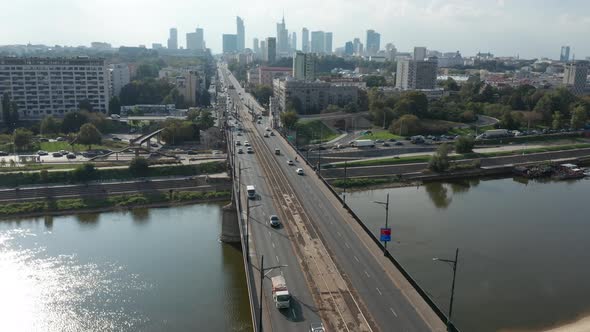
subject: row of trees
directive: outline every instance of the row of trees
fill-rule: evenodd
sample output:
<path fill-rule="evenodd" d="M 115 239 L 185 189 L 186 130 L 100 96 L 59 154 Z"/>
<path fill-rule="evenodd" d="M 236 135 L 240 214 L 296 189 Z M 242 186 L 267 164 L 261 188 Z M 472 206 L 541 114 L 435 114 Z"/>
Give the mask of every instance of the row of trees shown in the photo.
<path fill-rule="evenodd" d="M 191 110 L 187 115 L 187 121 L 184 121 L 176 119 L 167 119 L 162 125 L 163 130 L 162 135 L 163 140 L 172 145 L 182 144 L 188 141 L 200 141 L 200 130 L 206 130 L 214 126 L 214 119 L 212 116 L 210 111 L 202 109 L 198 110 Z"/>

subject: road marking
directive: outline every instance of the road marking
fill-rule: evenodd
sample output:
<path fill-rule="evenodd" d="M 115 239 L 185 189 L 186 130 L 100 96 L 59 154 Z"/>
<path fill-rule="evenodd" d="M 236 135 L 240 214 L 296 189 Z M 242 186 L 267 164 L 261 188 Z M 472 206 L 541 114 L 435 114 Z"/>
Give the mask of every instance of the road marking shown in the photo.
<path fill-rule="evenodd" d="M 348 243 L 345 242 L 345 246 L 350 249 L 350 245 L 349 247 Z"/>
<path fill-rule="evenodd" d="M 364 271 L 364 272 L 369 279 L 370 277 L 370 275 L 366 272 L 368 271 Z"/>
<path fill-rule="evenodd" d="M 272 234 L 269 230 L 268 232 L 269 236 L 272 236 Z"/>
<path fill-rule="evenodd" d="M 296 319 L 296 317 L 297 317 L 294 309 L 292 309 L 293 318 Z"/>
<path fill-rule="evenodd" d="M 393 308 L 390 308 L 390 311 L 396 316 L 394 317 L 398 317 L 396 313 Z"/>
<path fill-rule="evenodd" d="M 358 262 L 360 262 L 358 258 L 355 256 L 354 255 L 354 259 Z"/>
<path fill-rule="evenodd" d="M 280 263 L 280 261 L 278 257 L 279 256 L 275 256 L 278 263 Z"/>
<path fill-rule="evenodd" d="M 377 292 L 381 295 L 382 295 L 382 293 L 379 289 L 379 288 L 376 287 Z"/>
<path fill-rule="evenodd" d="M 273 248 L 275 248 L 275 245 L 273 241 L 272 243 L 271 243 Z"/>
<path fill-rule="evenodd" d="M 340 236 L 342 236 L 340 232 L 338 230 L 337 232 L 338 236 L 342 237 Z"/>

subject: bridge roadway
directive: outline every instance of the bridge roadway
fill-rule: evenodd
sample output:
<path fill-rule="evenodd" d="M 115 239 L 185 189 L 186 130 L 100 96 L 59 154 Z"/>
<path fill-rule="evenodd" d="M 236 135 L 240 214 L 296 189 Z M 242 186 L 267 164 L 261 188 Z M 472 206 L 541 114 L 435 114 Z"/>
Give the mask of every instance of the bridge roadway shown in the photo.
<path fill-rule="evenodd" d="M 247 122 L 249 118 L 237 93 L 243 91 L 235 79 L 222 67 L 226 80 L 230 79 L 238 92 L 229 94 L 233 101 L 238 104 L 248 137 L 254 144 L 256 160 L 251 160 L 250 176 L 267 184 L 262 186 L 262 199 L 272 197 L 277 213 L 283 220 L 287 232 L 280 236 L 292 246 L 281 247 L 281 254 L 294 258 L 288 264 L 291 271 L 283 271 L 288 283 L 295 283 L 298 290 L 293 292 L 296 297 L 302 288 L 306 304 L 312 299 L 315 305 L 303 306 L 302 314 L 307 323 L 312 322 L 306 311 L 314 312 L 314 308 L 320 308 L 319 314 L 330 331 L 350 330 L 397 331 L 445 331 L 445 326 L 424 301 L 386 258 L 369 237 L 347 213 L 309 167 L 300 162 L 297 166 L 287 166 L 287 159 L 295 159 L 295 153 L 281 137 L 262 138 L 264 124 L 258 125 Z M 257 253 L 274 249 L 263 247 L 274 243 L 272 237 L 273 231 L 267 232 L 272 239 L 261 242 L 259 231 L 253 225 L 252 233 Z M 273 318 L 273 329 L 278 331 L 291 330 L 287 319 L 279 320 Z M 295 173 L 295 167 L 303 168 L 307 174 L 301 177 Z M 277 147 L 284 153 L 279 157 L 271 153 Z M 270 289 L 265 289 L 263 294 L 270 294 Z M 282 256 L 277 259 L 284 265 Z M 324 286 L 329 292 L 321 292 Z M 312 264 L 317 261 L 326 265 Z M 301 267 L 294 267 L 298 262 Z"/>

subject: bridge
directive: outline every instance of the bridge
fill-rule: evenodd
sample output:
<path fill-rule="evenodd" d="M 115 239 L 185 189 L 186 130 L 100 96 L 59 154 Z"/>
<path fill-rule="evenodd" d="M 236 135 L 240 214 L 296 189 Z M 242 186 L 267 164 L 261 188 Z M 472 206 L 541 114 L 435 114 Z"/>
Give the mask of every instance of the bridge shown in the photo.
<path fill-rule="evenodd" d="M 308 331 L 312 323 L 323 323 L 327 331 L 446 331 L 447 317 L 376 238 L 337 194 L 287 140 L 275 131 L 276 136 L 265 137 L 267 118 L 257 125 L 257 114 L 252 111 L 259 108 L 245 107 L 242 97 L 247 94 L 223 64 L 219 66 L 220 81 L 225 85 L 232 84 L 236 89 L 228 89 L 228 97 L 232 102 L 232 115 L 226 118 L 226 138 L 228 146 L 228 159 L 233 179 L 233 200 L 223 211 L 222 241 L 241 243 L 250 303 L 254 331 Z M 270 277 L 284 275 L 292 297 L 290 309 L 276 309 L 272 298 Z M 251 142 L 253 153 L 240 154 L 236 145 L 237 140 Z M 269 225 L 269 215 L 277 215 L 281 221 L 281 227 L 273 228 Z M 247 184 L 256 187 L 256 199 L 248 199 L 245 193 Z M 305 175 L 297 175 L 295 168 L 302 168 Z M 295 166 L 288 165 L 287 160 L 298 160 Z M 236 124 L 240 124 L 244 132 L 236 130 Z M 281 155 L 274 154 L 277 148 Z M 451 323 L 449 330 L 455 330 Z"/>

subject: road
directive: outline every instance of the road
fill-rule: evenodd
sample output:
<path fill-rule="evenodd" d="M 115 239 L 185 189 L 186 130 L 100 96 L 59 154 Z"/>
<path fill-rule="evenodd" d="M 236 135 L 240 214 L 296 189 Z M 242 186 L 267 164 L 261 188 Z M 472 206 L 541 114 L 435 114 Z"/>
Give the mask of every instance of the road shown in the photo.
<path fill-rule="evenodd" d="M 391 263 L 383 258 L 383 254 L 367 235 L 339 204 L 338 202 L 307 166 L 300 163 L 296 166 L 304 169 L 306 176 L 296 175 L 295 167 L 287 165 L 287 159 L 295 159 L 295 151 L 279 136 L 261 138 L 266 127 L 264 123 L 257 125 L 247 122 L 248 116 L 242 107 L 241 117 L 248 130 L 248 138 L 254 142 L 257 149 L 256 154 L 265 154 L 260 160 L 273 170 L 272 175 L 261 171 L 261 164 L 254 164 L 256 176 L 273 185 L 273 192 L 283 193 L 283 197 L 276 197 L 293 216 L 288 221 L 288 228 L 303 238 L 297 241 L 296 247 L 300 245 L 305 249 L 310 245 L 315 245 L 319 259 L 324 259 L 335 266 L 329 276 L 338 283 L 342 278 L 345 284 L 340 286 L 338 296 L 350 300 L 342 306 L 339 298 L 334 300 L 337 311 L 343 312 L 343 320 L 351 330 L 365 330 L 382 331 L 444 331 L 444 325 L 427 307 L 423 301 L 393 267 Z M 309 288 L 322 287 L 312 276 L 304 275 L 312 281 Z M 229 76 L 238 93 L 244 94 L 233 76 Z M 306 235 L 313 237 L 313 244 L 308 243 L 304 240 Z M 271 153 L 277 148 L 283 153 L 279 156 L 275 156 Z M 352 320 L 348 320 L 347 313 L 358 315 Z M 334 330 L 343 330 L 343 326 L 337 326 Z M 326 318 L 323 314 L 322 318 L 326 324 Z M 305 257 L 302 264 L 307 262 Z"/>

